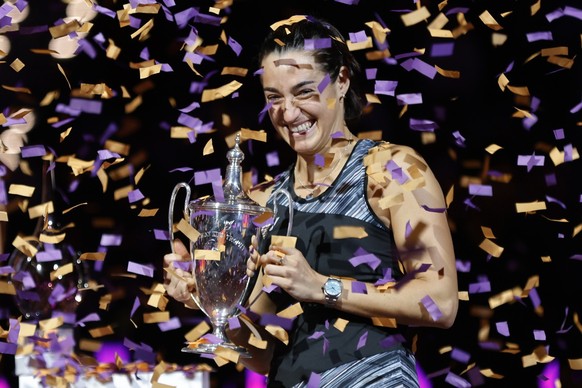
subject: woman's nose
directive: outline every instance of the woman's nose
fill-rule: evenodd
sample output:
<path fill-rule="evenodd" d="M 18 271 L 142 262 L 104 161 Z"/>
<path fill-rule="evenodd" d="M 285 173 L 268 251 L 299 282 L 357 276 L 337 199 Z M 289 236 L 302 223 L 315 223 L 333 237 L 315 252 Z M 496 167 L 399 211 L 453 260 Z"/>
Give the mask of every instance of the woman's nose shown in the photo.
<path fill-rule="evenodd" d="M 298 115 L 300 110 L 296 105 L 292 99 L 285 99 L 283 117 L 286 122 L 292 122 L 296 119 Z"/>

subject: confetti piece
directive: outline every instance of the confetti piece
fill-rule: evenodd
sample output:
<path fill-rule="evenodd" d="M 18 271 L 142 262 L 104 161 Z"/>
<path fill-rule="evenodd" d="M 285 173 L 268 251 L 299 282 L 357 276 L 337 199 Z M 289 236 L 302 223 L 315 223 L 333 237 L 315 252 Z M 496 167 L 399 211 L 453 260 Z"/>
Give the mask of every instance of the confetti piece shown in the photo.
<path fill-rule="evenodd" d="M 197 249 L 195 250 L 194 251 L 194 260 L 208 260 L 217 261 L 221 260 L 221 252 L 217 250 L 209 250 Z"/>
<path fill-rule="evenodd" d="M 333 239 L 339 239 L 354 238 L 361 239 L 367 237 L 368 235 L 363 227 L 341 226 L 335 226 L 333 232 Z"/>
<path fill-rule="evenodd" d="M 191 342 L 195 341 L 201 337 L 211 329 L 210 325 L 205 321 L 202 321 L 187 333 L 184 336 L 186 340 Z"/>
<path fill-rule="evenodd" d="M 182 218 L 177 225 L 177 229 L 185 235 L 190 241 L 195 242 L 197 241 L 200 234 L 195 228 L 191 226 L 189 222 Z"/>
<path fill-rule="evenodd" d="M 35 187 L 31 186 L 24 185 L 18 184 L 11 184 L 9 187 L 8 194 L 11 194 L 18 195 L 30 198 L 33 194 L 35 190 Z"/>
<path fill-rule="evenodd" d="M 479 248 L 480 248 L 492 256 L 496 257 L 500 257 L 504 250 L 504 248 L 499 246 L 490 240 L 486 238 L 480 243 Z"/>
<path fill-rule="evenodd" d="M 224 98 L 238 90 L 242 85 L 239 81 L 232 81 L 227 84 L 215 89 L 204 89 L 203 94 L 202 92 L 201 102 L 208 102 Z"/>
<path fill-rule="evenodd" d="M 244 128 L 241 128 L 241 140 L 254 140 L 262 142 L 266 142 L 267 140 L 267 134 L 264 130 L 257 131 Z"/>
<path fill-rule="evenodd" d="M 146 276 L 149 277 L 153 277 L 154 273 L 154 269 L 150 266 L 137 263 L 130 261 L 128 263 L 127 270 L 128 272 Z"/>
<path fill-rule="evenodd" d="M 276 246 L 278 246 L 284 248 L 295 248 L 297 239 L 297 237 L 293 236 L 272 235 L 271 238 L 271 243 Z"/>
<path fill-rule="evenodd" d="M 429 313 L 433 321 L 437 321 L 442 317 L 442 313 L 432 298 L 428 295 L 425 295 L 420 301 Z"/>
<path fill-rule="evenodd" d="M 518 213 L 529 213 L 547 209 L 545 201 L 532 201 L 534 202 L 516 203 L 515 205 L 517 214 Z"/>
<path fill-rule="evenodd" d="M 430 13 L 426 7 L 422 5 L 422 7 L 414 11 L 401 15 L 401 18 L 405 26 L 409 27 L 410 26 L 417 24 L 424 21 L 430 17 Z"/>

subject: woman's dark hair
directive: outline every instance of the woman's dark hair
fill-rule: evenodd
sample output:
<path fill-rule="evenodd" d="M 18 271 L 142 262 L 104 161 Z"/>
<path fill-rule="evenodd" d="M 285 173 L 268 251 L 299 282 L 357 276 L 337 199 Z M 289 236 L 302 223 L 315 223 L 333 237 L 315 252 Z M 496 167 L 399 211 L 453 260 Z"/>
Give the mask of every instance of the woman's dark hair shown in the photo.
<path fill-rule="evenodd" d="M 321 66 L 322 70 L 328 73 L 332 82 L 337 79 L 341 67 L 346 66 L 349 73 L 350 87 L 345 97 L 344 108 L 345 120 L 352 120 L 358 118 L 361 114 L 366 101 L 360 85 L 361 69 L 359 64 L 354 56 L 349 50 L 344 38 L 336 28 L 323 20 L 308 16 L 304 19 L 286 24 L 282 24 L 277 28 L 269 33 L 261 46 L 258 57 L 259 65 L 268 54 L 296 50 L 308 50 L 312 53 L 315 62 Z M 331 44 L 322 45 L 323 48 L 305 48 L 305 40 L 329 39 Z"/>

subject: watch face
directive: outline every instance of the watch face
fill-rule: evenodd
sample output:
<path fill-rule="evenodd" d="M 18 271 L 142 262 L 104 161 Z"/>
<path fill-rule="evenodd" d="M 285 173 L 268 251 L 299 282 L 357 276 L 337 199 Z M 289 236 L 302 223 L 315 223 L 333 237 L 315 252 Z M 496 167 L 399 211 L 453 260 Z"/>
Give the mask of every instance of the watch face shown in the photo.
<path fill-rule="evenodd" d="M 341 295 L 342 287 L 342 282 L 337 279 L 328 279 L 326 283 L 325 284 L 325 290 L 328 295 L 334 297 Z"/>

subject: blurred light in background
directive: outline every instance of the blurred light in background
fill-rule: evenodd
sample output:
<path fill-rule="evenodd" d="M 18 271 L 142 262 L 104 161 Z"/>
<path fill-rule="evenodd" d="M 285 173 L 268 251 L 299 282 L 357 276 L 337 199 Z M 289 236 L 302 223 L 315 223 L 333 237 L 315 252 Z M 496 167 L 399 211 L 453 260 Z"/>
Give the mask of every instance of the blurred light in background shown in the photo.
<path fill-rule="evenodd" d="M 538 378 L 538 388 L 555 388 L 561 386 L 555 383 L 559 381 L 560 375 L 560 368 L 559 361 L 556 360 L 548 364 L 544 369 L 542 373 Z"/>
<path fill-rule="evenodd" d="M 123 361 L 124 363 L 129 361 L 130 357 L 129 350 L 121 343 L 112 342 L 110 343 L 103 343 L 100 349 L 96 354 L 96 360 L 100 363 L 115 363 L 116 359 L 115 355 L 117 354 Z"/>

